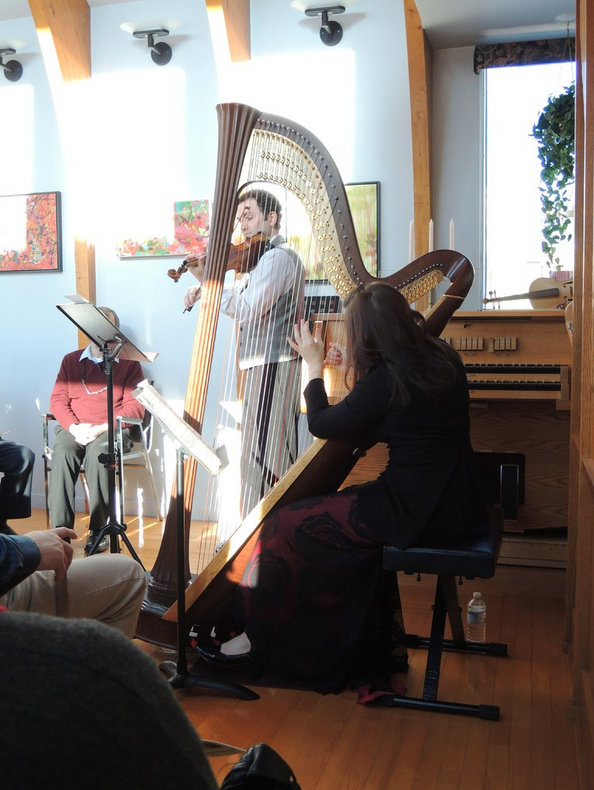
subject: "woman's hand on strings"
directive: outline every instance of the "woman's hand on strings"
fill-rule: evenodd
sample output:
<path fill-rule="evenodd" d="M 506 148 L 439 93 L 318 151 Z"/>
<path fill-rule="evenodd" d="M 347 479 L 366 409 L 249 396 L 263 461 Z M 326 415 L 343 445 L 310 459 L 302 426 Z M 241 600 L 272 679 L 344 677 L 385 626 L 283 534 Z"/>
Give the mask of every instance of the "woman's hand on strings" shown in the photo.
<path fill-rule="evenodd" d="M 290 345 L 303 359 L 308 367 L 310 378 L 323 378 L 324 356 L 324 345 L 322 341 L 321 330 L 317 326 L 314 335 L 311 334 L 308 321 L 305 319 L 301 319 L 299 324 L 295 324 L 294 329 L 294 339 L 287 338 Z"/>
<path fill-rule="evenodd" d="M 330 342 L 330 346 L 324 360 L 326 364 L 342 372 L 346 372 L 346 347 L 340 344 L 334 342 Z"/>

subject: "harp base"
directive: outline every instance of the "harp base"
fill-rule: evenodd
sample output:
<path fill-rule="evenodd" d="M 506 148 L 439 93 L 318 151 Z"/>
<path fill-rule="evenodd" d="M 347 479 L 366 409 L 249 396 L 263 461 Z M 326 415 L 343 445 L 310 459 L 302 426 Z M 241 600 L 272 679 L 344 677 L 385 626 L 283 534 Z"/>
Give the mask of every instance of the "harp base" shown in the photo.
<path fill-rule="evenodd" d="M 196 687 L 227 693 L 245 700 L 252 700 L 260 698 L 258 694 L 238 684 L 231 681 L 203 678 L 197 673 L 189 673 L 186 655 L 187 636 L 186 619 L 185 590 L 186 585 L 185 572 L 186 558 L 185 553 L 184 494 L 184 462 L 187 458 L 184 447 L 180 442 L 176 442 L 176 479 L 177 483 L 176 500 L 177 526 L 177 578 L 178 606 L 177 623 L 175 627 L 177 654 L 177 662 L 169 661 L 164 662 L 160 665 L 160 669 L 169 679 L 170 684 L 177 689 Z M 161 607 L 152 605 L 153 616 L 163 614 Z"/>
<path fill-rule="evenodd" d="M 255 692 L 239 684 L 232 681 L 224 681 L 211 678 L 200 677 L 200 675 L 191 673 L 182 667 L 181 668 L 172 661 L 165 661 L 158 668 L 168 676 L 171 686 L 176 689 L 185 689 L 193 687 L 230 694 L 240 699 L 249 701 L 259 699 L 259 695 Z"/>

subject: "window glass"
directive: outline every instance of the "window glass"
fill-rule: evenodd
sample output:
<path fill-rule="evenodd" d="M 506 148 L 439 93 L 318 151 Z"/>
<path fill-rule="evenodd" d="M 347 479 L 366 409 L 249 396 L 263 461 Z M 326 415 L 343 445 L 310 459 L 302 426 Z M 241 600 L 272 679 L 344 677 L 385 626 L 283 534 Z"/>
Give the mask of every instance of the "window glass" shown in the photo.
<path fill-rule="evenodd" d="M 487 308 L 522 309 L 542 306 L 527 299 L 503 299 L 536 290 L 530 286 L 540 278 L 549 278 L 550 273 L 542 247 L 543 213 L 541 203 L 541 165 L 538 155 L 538 142 L 530 135 L 550 97 L 563 93 L 574 80 L 575 63 L 539 65 L 492 68 L 483 71 L 485 94 L 485 223 L 484 233 L 485 298 L 502 300 L 484 303 Z M 573 270 L 573 220 L 569 229 L 572 239 L 561 243 L 557 251 L 563 270 Z"/>

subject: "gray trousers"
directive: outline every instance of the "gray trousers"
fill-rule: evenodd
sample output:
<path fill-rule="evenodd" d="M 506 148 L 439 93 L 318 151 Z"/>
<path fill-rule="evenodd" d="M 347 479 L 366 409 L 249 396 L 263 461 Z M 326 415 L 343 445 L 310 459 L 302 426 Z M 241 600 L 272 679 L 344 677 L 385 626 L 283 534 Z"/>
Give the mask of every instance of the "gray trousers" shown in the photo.
<path fill-rule="evenodd" d="M 89 492 L 90 530 L 97 532 L 109 522 L 109 472 L 105 465 L 99 461 L 99 455 L 108 452 L 108 433 L 106 432 L 86 446 L 80 445 L 68 431 L 58 425 L 55 429 L 55 441 L 52 453 L 51 469 L 49 477 L 48 502 L 51 527 L 64 526 L 73 528 L 75 520 L 75 490 L 80 470 L 83 464 Z"/>
<path fill-rule="evenodd" d="M 300 410 L 301 366 L 299 359 L 253 367 L 245 371 L 242 405 L 241 448 L 240 470 L 241 476 L 241 513 L 244 518 L 250 511 L 297 459 L 298 451 L 298 423 Z"/>
<path fill-rule="evenodd" d="M 135 560 L 121 554 L 93 555 L 73 561 L 64 580 L 57 582 L 53 571 L 36 571 L 14 587 L 4 596 L 0 598 L 0 604 L 13 611 L 32 612 L 70 618 L 82 618 L 98 620 L 115 628 L 131 638 L 135 632 L 136 624 L 146 587 L 146 579 L 143 569 Z"/>

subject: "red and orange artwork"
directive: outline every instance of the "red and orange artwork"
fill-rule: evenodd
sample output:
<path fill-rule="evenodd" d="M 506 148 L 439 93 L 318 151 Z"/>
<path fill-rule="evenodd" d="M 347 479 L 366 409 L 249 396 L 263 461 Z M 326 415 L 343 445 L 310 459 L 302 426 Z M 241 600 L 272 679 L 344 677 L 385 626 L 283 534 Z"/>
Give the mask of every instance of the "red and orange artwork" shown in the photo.
<path fill-rule="evenodd" d="M 22 272 L 61 271 L 60 197 L 59 191 L 20 195 L 0 196 L 0 273 L 13 272 Z"/>

